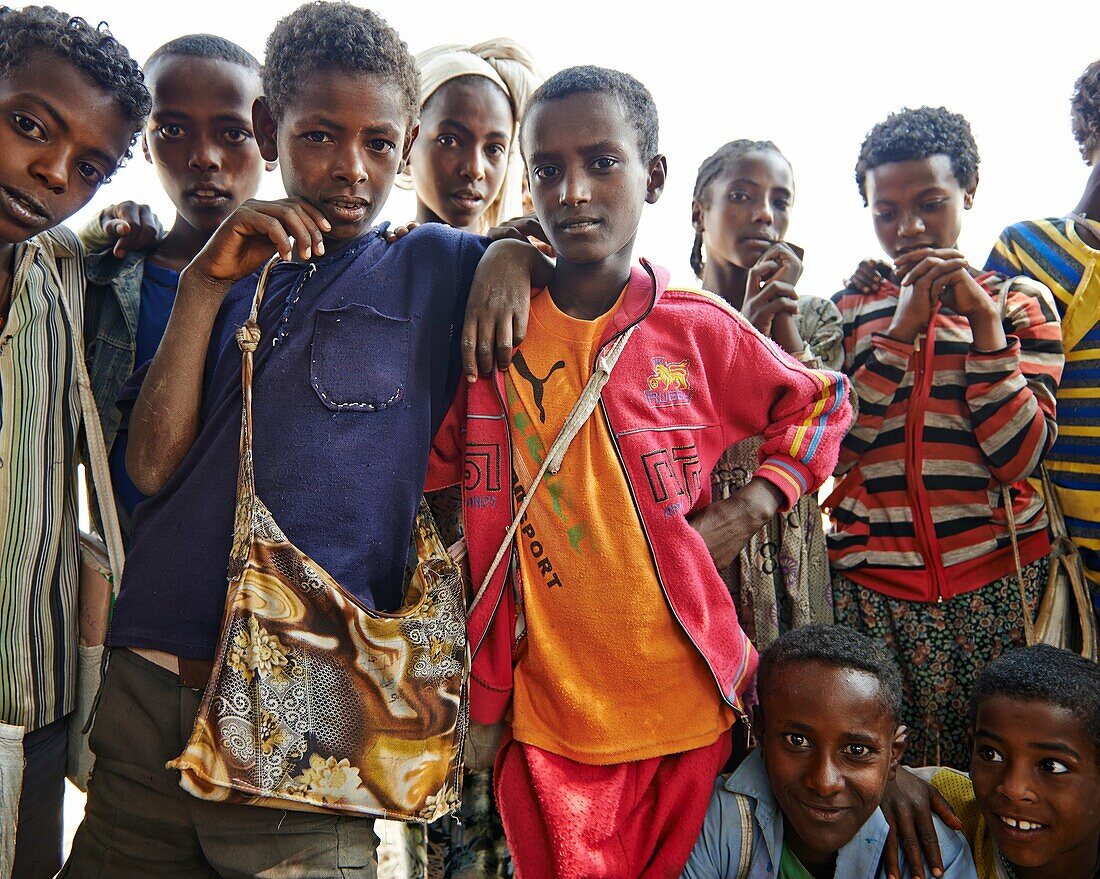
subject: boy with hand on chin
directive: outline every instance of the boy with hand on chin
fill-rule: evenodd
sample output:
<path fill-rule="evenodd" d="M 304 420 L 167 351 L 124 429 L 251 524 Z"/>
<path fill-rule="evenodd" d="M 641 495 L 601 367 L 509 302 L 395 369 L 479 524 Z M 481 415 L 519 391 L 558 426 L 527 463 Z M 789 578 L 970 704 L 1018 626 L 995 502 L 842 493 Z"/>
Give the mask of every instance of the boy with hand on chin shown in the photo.
<path fill-rule="evenodd" d="M 665 877 L 679 875 L 701 825 L 711 782 L 731 752 L 730 734 L 756 661 L 717 569 L 729 563 L 750 534 L 828 476 L 851 415 L 845 380 L 836 373 L 805 370 L 763 338 L 728 305 L 705 292 L 668 288 L 668 272 L 647 263 L 631 268 L 633 246 L 644 205 L 658 200 L 664 185 L 667 160 L 658 152 L 656 107 L 644 86 L 624 72 L 581 66 L 557 73 L 533 94 L 523 121 L 521 142 L 538 219 L 558 255 L 553 282 L 533 298 L 527 336 L 508 369 L 462 389 L 435 447 L 429 489 L 463 482 L 465 522 L 473 583 L 482 583 L 518 506 L 603 352 L 634 327 L 593 413 L 572 442 L 561 469 L 537 485 L 514 547 L 519 579 L 510 583 L 511 564 L 499 565 L 470 618 L 472 717 L 485 724 L 508 718 L 511 730 L 496 758 L 496 796 L 518 874 L 530 879 L 545 877 Z M 754 435 L 764 435 L 760 467 L 751 483 L 726 501 L 710 504 L 709 472 L 728 445 Z M 753 383 L 753 403 L 727 393 L 738 382 Z"/>
<path fill-rule="evenodd" d="M 232 539 L 239 452 L 242 364 L 234 333 L 249 316 L 261 267 L 277 252 L 258 319 L 263 341 L 254 354 L 253 413 L 257 491 L 290 538 L 365 606 L 393 612 L 402 602 L 406 559 L 434 428 L 441 422 L 461 373 L 457 333 L 472 285 L 480 286 L 498 306 L 475 311 L 473 323 L 510 329 L 526 312 L 532 283 L 546 283 L 550 273 L 535 248 L 513 241 L 493 243 L 432 223 L 389 246 L 372 224 L 416 135 L 417 71 L 404 43 L 376 14 L 345 3 L 313 2 L 281 19 L 268 41 L 261 99 L 253 107 L 253 129 L 263 158 L 279 162 L 288 198 L 277 202 L 247 201 L 226 219 L 184 271 L 163 341 L 147 371 L 136 373 L 130 387 L 141 385 L 131 416 L 127 466 L 137 488 L 151 497 L 137 508 L 133 543 L 112 624 L 110 664 L 91 741 L 97 758 L 85 821 L 76 837 L 66 877 L 94 875 L 107 863 L 112 876 L 265 875 L 374 876 L 375 837 L 371 820 L 200 801 L 187 796 L 165 764 L 180 755 L 188 738 L 218 643 Z"/>
<path fill-rule="evenodd" d="M 716 782 L 704 826 L 683 874 L 683 879 L 815 879 L 886 878 L 887 823 L 879 807 L 904 751 L 906 731 L 900 720 L 902 682 L 895 663 L 867 637 L 839 626 L 806 626 L 785 633 L 762 653 L 758 678 L 760 698 L 756 719 L 758 747 L 733 774 Z M 933 818 L 947 879 L 975 877 L 975 868 L 964 837 Z"/>

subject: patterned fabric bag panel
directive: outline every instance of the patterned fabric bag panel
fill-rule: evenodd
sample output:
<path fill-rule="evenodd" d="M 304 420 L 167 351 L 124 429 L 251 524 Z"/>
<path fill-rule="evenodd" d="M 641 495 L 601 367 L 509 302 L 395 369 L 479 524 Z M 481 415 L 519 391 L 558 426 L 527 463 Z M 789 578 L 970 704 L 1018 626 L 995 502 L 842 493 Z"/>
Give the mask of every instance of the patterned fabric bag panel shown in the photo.
<path fill-rule="evenodd" d="M 197 798 L 296 810 L 329 811 L 428 823 L 457 810 L 460 796 L 462 755 L 467 726 L 466 678 L 469 664 L 461 572 L 445 551 L 427 505 L 422 501 L 415 528 L 418 561 L 401 611 L 391 614 L 366 609 L 288 539 L 254 491 L 251 432 L 252 354 L 260 337 L 255 319 L 268 271 L 261 278 L 251 318 L 237 334 L 243 355 L 242 380 L 244 404 L 236 525 L 221 643 L 188 746 L 168 767 L 181 770 L 181 786 Z"/>

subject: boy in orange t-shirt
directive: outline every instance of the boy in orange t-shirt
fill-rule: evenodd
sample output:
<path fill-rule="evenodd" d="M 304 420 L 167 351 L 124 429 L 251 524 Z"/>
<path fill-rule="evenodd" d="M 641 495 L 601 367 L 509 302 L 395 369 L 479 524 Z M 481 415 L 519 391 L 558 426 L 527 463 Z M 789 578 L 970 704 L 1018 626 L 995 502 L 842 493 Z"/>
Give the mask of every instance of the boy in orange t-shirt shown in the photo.
<path fill-rule="evenodd" d="M 557 259 L 553 282 L 533 296 L 527 337 L 504 373 L 465 385 L 435 443 L 429 490 L 462 480 L 466 531 L 474 586 L 485 580 L 500 541 L 600 358 L 630 331 L 596 409 L 574 437 L 561 468 L 538 484 L 514 539 L 515 565 L 499 565 L 471 611 L 471 713 L 476 722 L 510 721 L 510 735 L 496 757 L 495 792 L 518 874 L 524 877 L 678 877 L 702 824 L 714 778 L 729 757 L 733 724 L 757 662 L 715 565 L 727 565 L 751 534 L 829 476 L 850 415 L 845 380 L 836 373 L 806 370 L 765 339 L 716 296 L 668 287 L 668 272 L 646 263 L 631 269 L 632 249 L 644 204 L 657 201 L 664 184 L 666 161 L 657 151 L 657 117 L 651 96 L 641 84 L 624 73 L 584 66 L 552 76 L 532 97 L 520 132 L 532 197 Z M 743 437 L 764 435 L 761 464 L 751 483 L 728 500 L 710 503 L 709 473 L 725 449 Z M 751 380 L 751 396 L 727 390 Z"/>

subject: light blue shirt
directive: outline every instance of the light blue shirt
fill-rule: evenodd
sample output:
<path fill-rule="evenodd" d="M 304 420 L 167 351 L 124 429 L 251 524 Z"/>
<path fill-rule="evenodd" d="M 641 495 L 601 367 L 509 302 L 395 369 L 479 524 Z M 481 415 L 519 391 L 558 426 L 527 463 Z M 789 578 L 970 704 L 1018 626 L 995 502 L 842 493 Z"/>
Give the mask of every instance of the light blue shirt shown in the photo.
<path fill-rule="evenodd" d="M 782 814 L 770 786 L 760 751 L 753 751 L 733 774 L 717 779 L 702 830 L 682 875 L 682 879 L 736 879 L 741 865 L 741 820 L 736 795 L 743 795 L 750 800 L 753 822 L 753 837 L 747 879 L 776 879 L 782 852 L 784 824 Z M 835 875 L 838 879 L 887 879 L 883 856 L 889 827 L 880 809 L 876 809 L 869 819 L 838 853 Z M 944 879 L 976 879 L 976 871 L 969 848 L 962 834 L 949 828 L 933 816 L 944 865 Z M 901 853 L 902 879 L 911 876 Z M 925 864 L 925 875 L 932 874 Z"/>

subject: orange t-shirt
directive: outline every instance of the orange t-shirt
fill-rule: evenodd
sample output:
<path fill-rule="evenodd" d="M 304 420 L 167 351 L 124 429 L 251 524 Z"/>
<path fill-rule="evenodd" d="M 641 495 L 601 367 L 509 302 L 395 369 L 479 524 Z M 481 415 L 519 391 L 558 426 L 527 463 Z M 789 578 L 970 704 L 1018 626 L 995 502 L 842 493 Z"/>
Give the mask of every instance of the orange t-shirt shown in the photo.
<path fill-rule="evenodd" d="M 517 535 L 526 629 L 515 668 L 513 735 L 517 740 L 583 763 L 603 765 L 647 759 L 710 745 L 733 724 L 734 714 L 720 696 L 710 670 L 673 615 L 662 590 L 625 475 L 599 407 L 572 441 L 559 474 L 544 476 Z M 614 309 L 595 321 L 576 320 L 560 311 L 546 290 L 532 300 L 529 333 L 507 373 L 506 384 L 518 503 L 589 379 L 600 342 Z"/>

